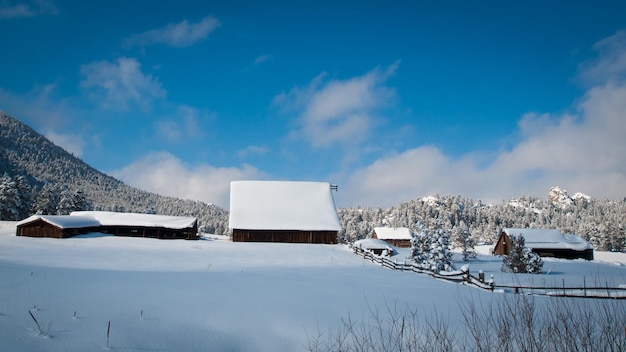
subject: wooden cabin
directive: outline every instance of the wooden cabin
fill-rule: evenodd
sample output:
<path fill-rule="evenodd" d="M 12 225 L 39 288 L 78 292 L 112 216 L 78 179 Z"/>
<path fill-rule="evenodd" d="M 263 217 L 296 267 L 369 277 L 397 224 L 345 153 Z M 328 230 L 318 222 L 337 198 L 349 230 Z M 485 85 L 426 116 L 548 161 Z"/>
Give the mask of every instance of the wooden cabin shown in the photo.
<path fill-rule="evenodd" d="M 379 239 L 384 241 L 396 247 L 403 248 L 410 248 L 413 235 L 410 229 L 402 227 L 398 228 L 388 227 L 375 227 L 371 237 L 374 239 Z"/>
<path fill-rule="evenodd" d="M 551 257 L 567 259 L 582 259 L 593 260 L 593 246 L 588 242 L 579 236 L 571 234 L 562 234 L 559 230 L 553 229 L 533 229 L 503 228 L 494 248 L 494 254 L 499 255 L 509 255 L 511 248 L 511 237 L 522 235 L 525 240 L 525 246 L 538 255 L 544 257 Z"/>
<path fill-rule="evenodd" d="M 118 236 L 145 237 L 161 239 L 184 239 L 193 240 L 198 239 L 197 219 L 192 217 L 167 216 L 146 214 L 88 211 L 81 211 L 66 215 L 34 215 L 17 223 L 16 236 L 66 238 L 88 233 L 104 233 Z"/>
<path fill-rule="evenodd" d="M 331 184 L 322 182 L 281 181 L 231 181 L 229 227 L 232 231 L 232 240 L 236 242 L 276 242 L 337 244 L 337 235 L 341 228 L 331 191 Z"/>

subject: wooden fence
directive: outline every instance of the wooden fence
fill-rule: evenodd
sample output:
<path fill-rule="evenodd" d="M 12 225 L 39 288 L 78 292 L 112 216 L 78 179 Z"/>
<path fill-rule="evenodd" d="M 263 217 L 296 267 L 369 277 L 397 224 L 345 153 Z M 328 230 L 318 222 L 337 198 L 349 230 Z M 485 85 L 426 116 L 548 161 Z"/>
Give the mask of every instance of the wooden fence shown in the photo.
<path fill-rule="evenodd" d="M 626 299 L 626 287 L 610 287 L 607 282 L 605 286 L 593 286 L 587 287 L 586 284 L 581 287 L 566 287 L 564 284 L 560 287 L 508 285 L 501 285 L 495 284 L 492 276 L 486 281 L 482 272 L 477 276 L 470 273 L 469 270 L 458 270 L 447 272 L 436 272 L 415 263 L 398 262 L 387 257 L 377 255 L 368 250 L 356 247 L 351 247 L 354 253 L 366 259 L 392 270 L 408 271 L 416 273 L 429 275 L 434 278 L 469 285 L 480 289 L 492 291 L 497 290 L 511 293 L 563 297 L 590 298 L 619 299 Z"/>

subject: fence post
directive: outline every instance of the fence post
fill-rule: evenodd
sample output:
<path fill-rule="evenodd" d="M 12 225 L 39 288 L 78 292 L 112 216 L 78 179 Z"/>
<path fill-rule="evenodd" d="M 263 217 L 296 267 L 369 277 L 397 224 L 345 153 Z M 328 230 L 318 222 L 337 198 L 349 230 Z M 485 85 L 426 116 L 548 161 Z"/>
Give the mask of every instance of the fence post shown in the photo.
<path fill-rule="evenodd" d="M 462 266 L 461 269 L 463 277 L 463 280 L 471 284 L 470 277 L 469 265 L 466 264 Z"/>
<path fill-rule="evenodd" d="M 485 275 L 483 270 L 481 268 L 479 271 L 479 281 L 482 283 L 484 283 L 485 279 Z"/>

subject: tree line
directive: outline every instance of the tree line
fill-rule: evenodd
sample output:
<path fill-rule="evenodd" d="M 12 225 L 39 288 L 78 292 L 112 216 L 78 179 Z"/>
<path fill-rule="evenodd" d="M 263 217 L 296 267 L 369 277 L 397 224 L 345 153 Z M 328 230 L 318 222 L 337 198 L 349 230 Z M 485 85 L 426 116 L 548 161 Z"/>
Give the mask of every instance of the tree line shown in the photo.
<path fill-rule="evenodd" d="M 571 197 L 564 191 L 553 188 L 549 192 L 560 191 L 561 198 L 550 197 L 545 200 L 535 197 L 522 197 L 498 204 L 489 204 L 456 195 L 436 196 L 415 199 L 386 209 L 378 207 L 358 207 L 337 209 L 343 229 L 339 237 L 340 242 L 348 243 L 372 235 L 374 227 L 382 226 L 399 227 L 406 227 L 420 234 L 425 228 L 430 234 L 443 230 L 450 234 L 454 246 L 462 247 L 464 241 L 472 240 L 477 244 L 494 244 L 503 228 L 555 228 L 564 233 L 577 234 L 591 243 L 596 250 L 611 251 L 624 251 L 626 247 L 626 198 L 618 201 L 604 200 L 597 200 L 587 197 Z"/>

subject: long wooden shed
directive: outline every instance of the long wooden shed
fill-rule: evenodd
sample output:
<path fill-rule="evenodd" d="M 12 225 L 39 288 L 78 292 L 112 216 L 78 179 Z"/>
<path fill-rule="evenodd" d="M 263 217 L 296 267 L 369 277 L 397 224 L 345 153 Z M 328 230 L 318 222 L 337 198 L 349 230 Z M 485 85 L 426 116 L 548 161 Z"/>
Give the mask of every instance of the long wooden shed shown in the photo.
<path fill-rule="evenodd" d="M 130 213 L 87 211 L 74 212 L 69 215 L 34 215 L 17 223 L 16 236 L 67 238 L 82 234 L 97 232 L 120 236 L 143 237 L 162 239 L 184 239 L 193 240 L 198 239 L 197 219 L 193 217 L 185 217 Z"/>
<path fill-rule="evenodd" d="M 230 192 L 230 208 L 229 227 L 232 231 L 232 240 L 236 242 L 280 242 L 303 243 L 320 243 L 333 244 L 337 243 L 337 235 L 341 228 L 331 191 L 331 184 L 324 182 L 287 181 L 232 181 Z"/>
<path fill-rule="evenodd" d="M 184 239 L 193 240 L 198 239 L 198 232 L 197 219 L 194 217 L 172 216 L 134 213 L 107 212 L 99 211 L 77 211 L 70 214 L 72 216 L 87 216 L 92 217 L 100 223 L 100 232 L 119 236 L 144 237 L 162 239 Z"/>
<path fill-rule="evenodd" d="M 579 236 L 572 234 L 562 234 L 558 229 L 535 229 L 503 228 L 494 248 L 494 254 L 499 255 L 508 255 L 512 247 L 511 238 L 514 236 L 523 236 L 525 241 L 525 246 L 542 257 L 551 257 L 567 259 L 582 259 L 593 260 L 593 246 L 588 242 Z"/>

